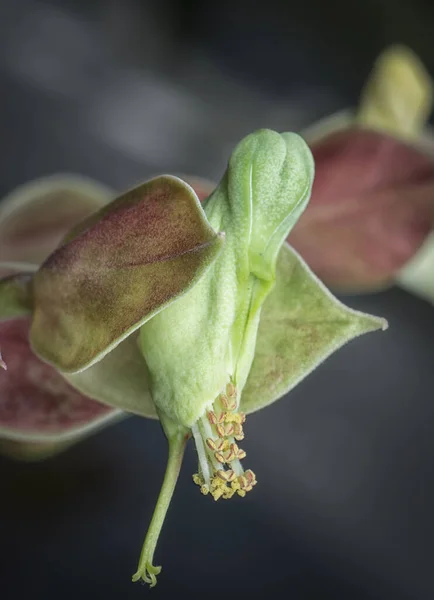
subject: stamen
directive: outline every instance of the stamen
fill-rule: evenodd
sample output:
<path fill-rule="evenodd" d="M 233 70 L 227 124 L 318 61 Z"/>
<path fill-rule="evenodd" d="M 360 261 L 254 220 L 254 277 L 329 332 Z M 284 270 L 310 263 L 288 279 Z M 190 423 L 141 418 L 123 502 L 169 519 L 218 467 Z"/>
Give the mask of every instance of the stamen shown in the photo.
<path fill-rule="evenodd" d="M 199 473 L 193 476 L 193 480 L 200 488 L 201 492 L 205 495 L 209 493 L 216 501 L 221 498 L 228 499 L 236 494 L 243 498 L 256 484 L 256 477 L 251 470 L 244 471 L 240 463 L 246 456 L 246 452 L 238 447 L 236 442 L 244 439 L 244 433 L 242 425 L 245 421 L 245 414 L 237 411 L 238 406 L 236 389 L 232 382 L 226 386 L 226 393 L 220 394 L 213 405 L 195 425 L 192 429 L 199 457 Z"/>
<path fill-rule="evenodd" d="M 207 438 L 206 443 L 209 448 L 214 451 L 218 450 L 217 449 L 216 444 L 212 438 Z"/>
<path fill-rule="evenodd" d="M 221 424 L 217 424 L 216 426 L 216 430 L 219 437 L 223 438 L 226 436 L 225 427 Z"/>
<path fill-rule="evenodd" d="M 236 389 L 232 382 L 229 382 L 226 387 L 226 392 L 228 396 L 229 397 L 234 398 L 232 397 L 236 397 Z"/>
<path fill-rule="evenodd" d="M 226 395 L 222 394 L 221 394 L 219 399 L 225 411 L 226 410 L 232 410 L 230 409 L 229 408 L 229 401 Z"/>
<path fill-rule="evenodd" d="M 226 462 L 225 458 L 221 453 L 217 452 L 214 455 L 215 457 L 218 461 L 219 462 L 223 464 Z"/>
<path fill-rule="evenodd" d="M 211 478 L 210 469 L 209 471 L 208 462 L 206 456 L 206 452 L 199 429 L 196 424 L 192 426 L 192 431 L 196 446 L 198 454 L 200 471 L 202 475 L 201 483 L 197 485 L 202 485 L 203 483 L 208 484 Z"/>

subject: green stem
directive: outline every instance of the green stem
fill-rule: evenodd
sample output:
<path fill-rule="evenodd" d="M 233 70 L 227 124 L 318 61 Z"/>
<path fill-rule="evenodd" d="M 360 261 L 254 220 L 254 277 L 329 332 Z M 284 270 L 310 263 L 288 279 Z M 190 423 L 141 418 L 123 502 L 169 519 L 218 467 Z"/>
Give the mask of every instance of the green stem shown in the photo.
<path fill-rule="evenodd" d="M 153 557 L 157 543 L 164 521 L 178 478 L 188 436 L 180 431 L 168 438 L 169 444 L 169 449 L 167 466 L 163 482 L 153 515 L 144 543 L 138 565 L 137 572 L 132 576 L 133 583 L 142 579 L 152 587 L 156 585 L 156 577 L 161 571 L 161 567 L 152 565 Z"/>

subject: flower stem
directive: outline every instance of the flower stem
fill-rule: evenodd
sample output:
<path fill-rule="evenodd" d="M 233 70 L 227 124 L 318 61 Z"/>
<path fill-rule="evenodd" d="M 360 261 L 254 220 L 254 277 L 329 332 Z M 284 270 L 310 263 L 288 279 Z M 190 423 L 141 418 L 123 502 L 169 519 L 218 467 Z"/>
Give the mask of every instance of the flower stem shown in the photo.
<path fill-rule="evenodd" d="M 168 438 L 169 446 L 168 460 L 164 479 L 153 515 L 143 546 L 137 570 L 131 579 L 135 582 L 141 579 L 150 585 L 150 587 L 154 587 L 157 582 L 156 577 L 161 571 L 161 566 L 154 566 L 152 563 L 155 550 L 157 543 L 164 521 L 177 481 L 181 466 L 188 435 L 182 432 L 178 432 Z"/>

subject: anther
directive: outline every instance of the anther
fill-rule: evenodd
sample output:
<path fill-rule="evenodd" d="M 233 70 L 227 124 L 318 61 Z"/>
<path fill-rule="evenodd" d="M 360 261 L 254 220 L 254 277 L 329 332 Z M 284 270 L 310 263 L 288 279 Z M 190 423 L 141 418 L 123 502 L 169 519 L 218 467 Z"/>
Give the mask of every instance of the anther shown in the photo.
<path fill-rule="evenodd" d="M 224 429 L 226 436 L 230 436 L 234 433 L 235 429 L 234 424 L 232 423 L 230 423 L 226 425 L 225 424 Z"/>
<path fill-rule="evenodd" d="M 249 469 L 245 471 L 244 475 L 248 481 L 250 485 L 254 486 L 257 482 L 254 472 Z"/>
<path fill-rule="evenodd" d="M 236 457 L 236 455 L 231 444 L 231 447 L 225 456 L 225 461 L 228 463 L 232 462 Z"/>
<path fill-rule="evenodd" d="M 228 481 L 228 475 L 229 471 L 219 470 L 216 473 L 217 476 L 225 482 Z"/>
<path fill-rule="evenodd" d="M 219 398 L 220 398 L 221 403 L 224 409 L 227 410 L 229 409 L 229 404 L 227 396 L 223 394 L 221 394 Z"/>
<path fill-rule="evenodd" d="M 224 493 L 224 491 L 220 488 L 218 488 L 213 491 L 212 490 L 212 495 L 215 501 L 217 501 Z"/>
<path fill-rule="evenodd" d="M 224 438 L 226 435 L 224 426 L 221 424 L 217 424 L 216 426 L 216 430 L 219 437 Z"/>
<path fill-rule="evenodd" d="M 207 415 L 208 417 L 208 419 L 211 425 L 215 425 L 217 422 L 217 418 L 214 412 L 212 411 L 208 411 Z"/>
<path fill-rule="evenodd" d="M 212 438 L 207 438 L 206 441 L 207 446 L 211 449 L 209 450 L 216 451 L 217 449 L 216 445 L 213 439 L 212 441 Z"/>
<path fill-rule="evenodd" d="M 237 396 L 236 395 L 236 389 L 233 383 L 231 382 L 227 384 L 226 388 L 226 392 L 229 397 Z"/>
<path fill-rule="evenodd" d="M 233 434 L 234 438 L 238 441 L 240 441 L 244 439 L 244 434 L 243 429 L 241 424 L 237 423 L 235 423 L 234 426 Z"/>
<path fill-rule="evenodd" d="M 225 422 L 227 417 L 227 412 L 222 412 L 218 417 L 214 411 L 208 411 L 207 415 L 209 421 L 211 425 L 215 425 L 220 424 Z"/>
<path fill-rule="evenodd" d="M 215 452 L 214 455 L 218 462 L 221 462 L 219 463 L 224 464 L 226 461 L 225 457 L 219 452 Z"/>

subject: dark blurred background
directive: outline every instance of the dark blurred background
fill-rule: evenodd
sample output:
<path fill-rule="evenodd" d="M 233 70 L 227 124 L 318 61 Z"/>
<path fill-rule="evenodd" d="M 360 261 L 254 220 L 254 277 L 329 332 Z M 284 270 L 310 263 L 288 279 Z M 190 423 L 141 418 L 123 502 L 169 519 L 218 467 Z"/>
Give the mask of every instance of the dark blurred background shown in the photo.
<path fill-rule="evenodd" d="M 215 504 L 199 494 L 190 477 L 196 470 L 195 450 L 190 446 L 155 559 L 164 568 L 154 591 L 130 582 L 163 475 L 166 455 L 165 441 L 157 423 L 133 418 L 112 427 L 53 459 L 29 466 L 0 458 L 0 598 L 15 600 L 172 598 L 177 594 L 195 599 L 226 597 L 355 600 L 421 600 L 434 598 L 434 372 L 433 368 L 434 312 L 432 307 L 395 288 L 379 295 L 346 299 L 351 305 L 389 318 L 390 331 L 358 339 L 332 357 L 285 399 L 248 419 L 245 447 L 260 483 L 246 499 Z M 0 0 L 0 193 L 33 178 L 61 171 L 83 173 L 121 190 L 158 172 L 188 173 L 215 179 L 221 175 L 232 147 L 242 136 L 255 129 L 299 130 L 321 116 L 354 104 L 375 57 L 388 43 L 403 42 L 417 52 L 434 75 L 434 3 L 430 0 L 301 1 L 263 0 L 178 1 L 84 0 L 57 1 Z"/>

